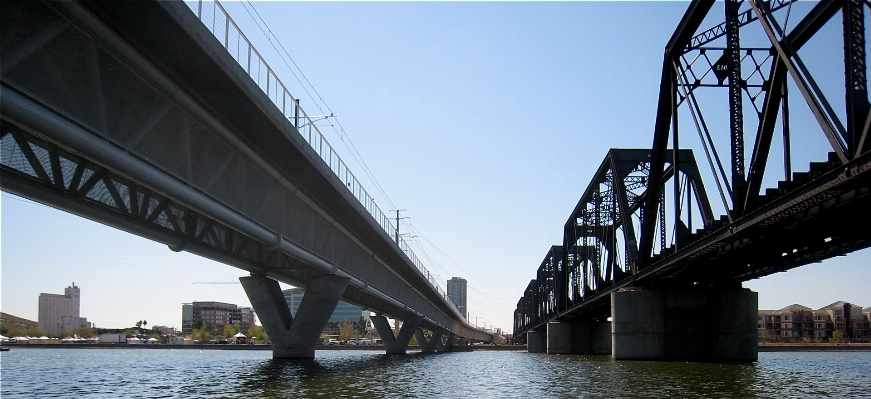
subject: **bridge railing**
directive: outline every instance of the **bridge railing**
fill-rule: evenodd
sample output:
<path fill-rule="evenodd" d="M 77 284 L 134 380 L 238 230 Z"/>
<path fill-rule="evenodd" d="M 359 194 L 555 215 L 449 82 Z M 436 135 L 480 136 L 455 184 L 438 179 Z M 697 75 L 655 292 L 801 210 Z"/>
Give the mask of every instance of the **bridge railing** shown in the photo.
<path fill-rule="evenodd" d="M 349 190 L 390 237 L 395 235 L 396 227 L 391 223 L 391 219 L 379 208 L 374 199 L 365 189 L 319 130 L 312 119 L 298 104 L 298 99 L 293 96 L 261 55 L 217 0 L 196 0 L 186 2 L 199 19 L 221 43 L 229 53 L 242 67 L 300 134 L 328 165 L 335 175 L 341 179 Z M 417 268 L 427 279 L 431 285 L 446 301 L 451 307 L 456 308 L 443 289 L 434 275 L 429 272 L 407 243 L 401 236 L 397 244 Z"/>

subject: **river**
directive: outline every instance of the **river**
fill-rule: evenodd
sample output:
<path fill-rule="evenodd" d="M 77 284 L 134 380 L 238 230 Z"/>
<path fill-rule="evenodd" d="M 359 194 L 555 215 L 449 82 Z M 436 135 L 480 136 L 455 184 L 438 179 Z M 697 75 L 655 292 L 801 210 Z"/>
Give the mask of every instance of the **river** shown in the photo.
<path fill-rule="evenodd" d="M 530 354 L 519 352 L 464 352 L 437 354 L 386 355 L 373 351 L 318 351 L 314 361 L 272 361 L 270 351 L 14 348 L 0 354 L 0 395 L 3 399 L 22 398 L 398 398 L 699 398 L 748 398 L 871 397 L 871 352 L 802 352 L 760 353 L 758 362 L 746 364 L 618 361 L 602 356 Z"/>

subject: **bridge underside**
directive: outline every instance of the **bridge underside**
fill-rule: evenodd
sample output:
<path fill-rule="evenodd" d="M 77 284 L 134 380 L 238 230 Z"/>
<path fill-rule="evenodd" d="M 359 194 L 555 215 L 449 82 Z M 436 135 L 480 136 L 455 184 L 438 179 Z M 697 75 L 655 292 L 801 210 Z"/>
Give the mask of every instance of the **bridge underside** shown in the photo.
<path fill-rule="evenodd" d="M 0 172 L 1 189 L 164 244 L 176 251 L 188 251 L 263 276 L 304 288 L 327 274 L 349 279 L 341 300 L 399 319 L 422 316 L 421 327 L 433 331 L 443 328 L 476 340 L 490 340 L 491 336 L 468 326 L 454 308 L 441 296 L 357 200 L 350 184 L 339 178 L 188 8 L 182 2 L 138 2 L 128 8 L 104 1 L 70 2 L 6 1 L 0 11 L 2 74 L 0 105 L 2 165 Z"/>
<path fill-rule="evenodd" d="M 859 1 L 821 1 L 799 12 L 791 8 L 791 0 L 723 2 L 725 21 L 712 28 L 696 33 L 714 7 L 714 1 L 704 0 L 692 2 L 665 48 L 659 100 L 651 150 L 611 149 L 564 226 L 563 243 L 549 250 L 515 310 L 515 336 L 528 336 L 530 348 L 550 350 L 551 341 L 561 350 L 569 350 L 561 339 L 574 329 L 554 323 L 581 323 L 580 331 L 588 331 L 588 323 L 603 323 L 611 317 L 612 356 L 622 357 L 623 320 L 634 311 L 618 305 L 621 297 L 652 295 L 649 301 L 632 305 L 642 308 L 656 301 L 699 302 L 693 296 L 741 292 L 742 282 L 871 247 L 871 169 L 871 120 L 866 82 L 864 13 L 871 4 Z M 834 111 L 831 93 L 819 89 L 798 52 L 826 24 L 843 29 L 843 41 L 830 46 L 844 49 L 844 92 L 833 94 L 846 97 L 845 109 Z M 692 152 L 680 146 L 679 124 L 684 132 L 695 127 L 704 154 L 726 213 L 715 220 Z M 813 149 L 818 158 L 804 172 L 793 172 L 790 149 L 792 123 L 805 135 L 820 134 L 832 148 Z M 699 94 L 705 90 L 727 93 L 729 129 L 708 127 Z M 777 129 L 782 136 L 783 179 L 763 191 L 763 177 L 772 175 L 769 157 Z M 741 46 L 741 27 L 751 24 L 761 25 L 748 33 L 763 33 L 772 46 L 752 48 Z M 712 131 L 729 131 L 729 163 L 723 166 Z M 795 87 L 805 116 L 810 123 L 793 123 L 796 107 L 790 108 L 788 91 Z M 734 338 L 748 346 L 756 345 L 745 338 L 756 325 L 753 321 L 742 319 L 745 325 L 734 330 Z M 744 128 L 756 125 L 752 156 L 744 154 Z M 779 23 L 793 10 L 800 22 L 789 24 L 790 32 Z M 713 359 L 748 358 L 740 354 L 718 354 Z M 716 346 L 707 346 L 700 352 L 717 353 Z M 652 312 L 674 312 L 668 305 Z M 700 318 L 689 315 L 677 324 Z M 844 20 L 830 22 L 839 12 Z M 679 109 L 691 117 L 680 118 Z M 665 354 L 660 358 L 683 358 Z M 743 306 L 734 311 L 745 314 Z"/>

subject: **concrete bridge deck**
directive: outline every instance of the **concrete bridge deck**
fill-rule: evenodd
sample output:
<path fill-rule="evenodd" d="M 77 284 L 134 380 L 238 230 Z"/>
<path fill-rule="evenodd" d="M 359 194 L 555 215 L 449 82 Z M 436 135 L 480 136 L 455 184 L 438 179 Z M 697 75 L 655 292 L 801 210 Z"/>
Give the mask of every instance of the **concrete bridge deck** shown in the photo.
<path fill-rule="evenodd" d="M 97 0 L 77 2 L 4 1 L 2 11 L 2 109 L 2 189 L 168 245 L 172 250 L 192 252 L 268 278 L 305 288 L 325 274 L 346 280 L 340 299 L 397 319 L 420 318 L 420 328 L 448 331 L 473 340 L 489 340 L 492 336 L 469 325 L 418 264 L 384 231 L 389 222 L 372 218 L 378 208 L 322 138 L 301 133 L 267 94 L 277 89 L 260 87 L 183 2 L 147 2 L 121 3 Z"/>

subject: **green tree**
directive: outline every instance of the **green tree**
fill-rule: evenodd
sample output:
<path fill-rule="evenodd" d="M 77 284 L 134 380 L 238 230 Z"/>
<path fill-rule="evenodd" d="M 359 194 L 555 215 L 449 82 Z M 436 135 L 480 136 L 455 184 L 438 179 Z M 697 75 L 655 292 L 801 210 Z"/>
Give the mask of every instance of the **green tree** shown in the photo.
<path fill-rule="evenodd" d="M 86 327 L 81 327 L 71 331 L 71 334 L 83 338 L 87 338 L 94 337 L 95 335 L 94 329 Z"/>
<path fill-rule="evenodd" d="M 201 321 L 198 328 L 193 328 L 192 335 L 195 340 L 199 340 L 201 342 L 208 342 L 211 337 L 210 328 L 209 324 L 205 321 Z"/>
<path fill-rule="evenodd" d="M 269 338 L 262 326 L 256 325 L 252 325 L 248 331 L 248 337 L 253 340 L 263 341 L 267 341 Z"/>
<path fill-rule="evenodd" d="M 354 323 L 346 320 L 340 324 L 339 333 L 339 339 L 345 341 L 351 339 L 355 331 L 354 327 Z"/>
<path fill-rule="evenodd" d="M 229 339 L 233 337 L 238 331 L 238 326 L 229 324 L 224 326 L 223 333 L 223 337 L 227 339 Z"/>
<path fill-rule="evenodd" d="M 843 343 L 844 341 L 844 332 L 840 330 L 835 330 L 832 335 L 831 342 L 839 343 Z"/>
<path fill-rule="evenodd" d="M 36 327 L 28 327 L 24 328 L 18 327 L 9 327 L 4 335 L 11 337 L 21 337 L 25 336 L 36 337 L 44 336 L 47 334 Z"/>
<path fill-rule="evenodd" d="M 208 342 L 211 337 L 209 330 L 206 326 L 202 328 L 193 330 L 193 335 L 194 339 L 198 340 L 203 343 Z"/>

